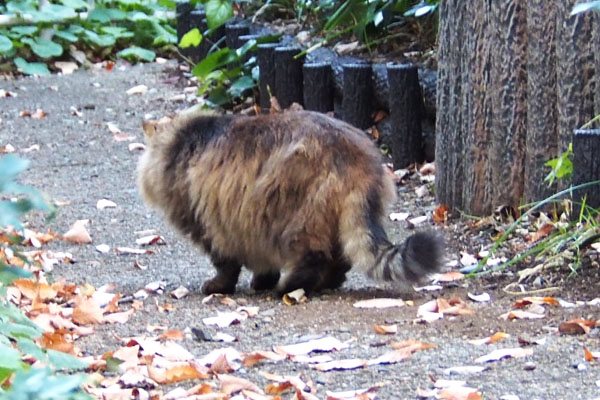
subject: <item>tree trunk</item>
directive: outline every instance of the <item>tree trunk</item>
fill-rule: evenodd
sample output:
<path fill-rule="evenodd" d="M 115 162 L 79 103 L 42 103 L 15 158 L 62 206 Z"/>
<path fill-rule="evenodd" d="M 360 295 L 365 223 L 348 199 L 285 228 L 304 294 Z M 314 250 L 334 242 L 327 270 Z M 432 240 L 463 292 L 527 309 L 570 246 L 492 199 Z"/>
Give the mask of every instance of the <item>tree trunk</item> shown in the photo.
<path fill-rule="evenodd" d="M 465 2 L 460 0 L 448 0 L 441 3 L 438 86 L 438 115 L 436 129 L 437 194 L 439 202 L 474 215 L 485 215 L 501 204 L 517 207 L 525 201 L 541 200 L 551 193 L 542 180 L 549 171 L 543 164 L 567 149 L 574 130 L 593 117 L 595 109 L 600 110 L 600 99 L 595 98 L 594 57 L 599 58 L 592 49 L 594 42 L 600 43 L 597 31 L 592 35 L 592 13 L 571 17 L 570 12 L 577 1 L 518 0 Z"/>

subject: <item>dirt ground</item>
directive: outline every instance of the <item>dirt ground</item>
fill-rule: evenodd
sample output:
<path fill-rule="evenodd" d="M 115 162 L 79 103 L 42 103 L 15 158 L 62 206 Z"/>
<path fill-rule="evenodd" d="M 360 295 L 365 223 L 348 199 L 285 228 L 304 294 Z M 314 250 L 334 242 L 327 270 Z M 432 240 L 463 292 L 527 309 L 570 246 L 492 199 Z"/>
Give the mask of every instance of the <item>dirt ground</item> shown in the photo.
<path fill-rule="evenodd" d="M 441 291 L 406 293 L 353 272 L 342 288 L 311 298 L 305 303 L 290 307 L 268 293 L 254 294 L 249 287 L 249 274 L 243 275 L 233 299 L 240 304 L 260 307 L 257 316 L 223 329 L 205 325 L 202 319 L 230 308 L 215 301 L 204 305 L 198 288 L 214 273 L 208 260 L 163 222 L 160 214 L 144 206 L 135 187 L 135 167 L 141 151 L 128 149 L 130 143 L 143 142 L 142 119 L 157 119 L 190 106 L 174 96 L 184 93 L 174 62 L 74 72 L 74 75 L 0 81 L 0 88 L 13 92 L 18 96 L 0 98 L 0 146 L 13 145 L 16 153 L 32 161 L 22 181 L 39 188 L 60 205 L 54 219 L 48 222 L 37 216 L 31 217 L 31 228 L 64 233 L 76 219 L 90 219 L 89 231 L 94 243 L 80 246 L 61 241 L 50 242 L 46 248 L 71 252 L 77 263 L 58 265 L 50 276 L 97 287 L 111 283 L 126 297 L 154 281 L 165 281 L 165 293 L 151 295 L 127 323 L 100 326 L 96 333 L 77 342 L 85 354 L 101 354 L 120 346 L 119 338 L 148 334 L 147 325 L 165 325 L 172 329 L 201 329 L 210 333 L 225 332 L 239 339 L 233 344 L 196 340 L 191 333 L 180 343 L 198 358 L 217 348 L 231 346 L 241 351 L 270 350 L 275 346 L 294 343 L 326 335 L 351 343 L 349 348 L 329 354 L 335 359 L 372 359 L 390 350 L 388 342 L 415 339 L 437 346 L 432 349 L 419 351 L 403 362 L 351 370 L 323 372 L 292 361 L 266 362 L 233 373 L 265 387 L 267 380 L 260 372 L 265 371 L 285 375 L 300 375 L 315 382 L 317 398 L 326 398 L 326 391 L 342 391 L 383 385 L 376 391 L 378 399 L 417 399 L 417 389 L 432 389 L 434 382 L 445 379 L 464 380 L 469 387 L 477 388 L 485 399 L 600 399 L 600 361 L 584 361 L 584 348 L 600 352 L 600 331 L 597 327 L 585 335 L 562 335 L 557 332 L 559 323 L 575 318 L 600 320 L 600 305 L 583 304 L 600 296 L 597 275 L 560 280 L 561 290 L 547 294 L 571 303 L 582 302 L 573 308 L 546 306 L 544 318 L 529 320 L 505 320 L 499 317 L 513 309 L 514 302 L 522 297 L 506 293 L 502 288 L 516 279 L 510 273 L 449 283 Z M 428 323 L 416 323 L 418 307 L 432 299 L 462 298 L 474 312 L 469 315 L 450 316 Z M 448 239 L 448 261 L 458 261 L 462 250 L 474 255 L 481 249 L 482 237 L 466 230 L 439 228 Z M 431 194 L 418 199 L 412 186 L 399 188 L 400 198 L 393 212 L 410 212 L 412 217 L 430 214 L 435 207 Z M 144 255 L 121 255 L 111 250 L 118 246 L 138 247 L 135 242 L 141 231 L 153 230 L 164 237 L 167 244 L 149 246 L 156 253 Z M 474 360 L 497 349 L 522 347 L 534 350 L 530 356 L 480 364 Z M 356 301 L 379 297 L 413 300 L 415 305 L 383 309 L 360 309 L 353 306 Z M 446 368 L 479 364 L 488 367 L 482 372 L 464 375 L 448 375 Z M 487 337 L 502 330 L 511 336 L 490 345 L 472 345 L 469 340 Z M 374 325 L 398 324 L 398 333 L 385 336 L 374 333 Z M 389 224 L 395 240 L 411 233 L 401 221 Z M 181 285 L 191 290 L 191 294 L 177 301 L 168 294 Z M 132 140 L 116 141 L 107 124 L 114 124 Z M 474 302 L 467 298 L 467 293 L 490 293 L 490 302 Z M 19 116 L 22 111 L 41 109 L 48 115 L 40 119 Z M 126 90 L 142 84 L 150 88 L 145 94 L 127 95 Z M 98 199 L 111 199 L 118 207 L 97 210 Z M 171 312 L 159 312 L 157 305 L 173 304 Z M 104 255 L 95 249 L 102 243 L 112 249 Z M 149 268 L 141 270 L 134 267 L 135 260 Z M 522 345 L 520 339 L 541 344 Z M 24 152 L 37 143 L 40 149 Z M 430 221 L 423 226 L 434 227 Z"/>

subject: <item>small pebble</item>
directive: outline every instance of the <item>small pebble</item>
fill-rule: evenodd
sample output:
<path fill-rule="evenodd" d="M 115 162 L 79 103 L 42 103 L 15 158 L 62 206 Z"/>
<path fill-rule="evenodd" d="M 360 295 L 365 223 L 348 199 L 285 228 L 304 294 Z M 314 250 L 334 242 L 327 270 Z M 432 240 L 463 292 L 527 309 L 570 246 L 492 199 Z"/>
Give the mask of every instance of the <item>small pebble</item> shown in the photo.
<path fill-rule="evenodd" d="M 532 362 L 526 362 L 524 365 L 524 370 L 527 371 L 532 371 L 536 369 L 536 364 Z"/>

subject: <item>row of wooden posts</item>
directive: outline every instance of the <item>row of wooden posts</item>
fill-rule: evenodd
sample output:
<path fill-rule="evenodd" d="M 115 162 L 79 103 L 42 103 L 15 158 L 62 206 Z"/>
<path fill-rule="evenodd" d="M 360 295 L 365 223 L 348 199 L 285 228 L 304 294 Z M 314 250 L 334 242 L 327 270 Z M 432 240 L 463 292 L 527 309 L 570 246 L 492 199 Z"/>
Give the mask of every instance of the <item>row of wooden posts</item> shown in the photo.
<path fill-rule="evenodd" d="M 374 125 L 374 87 L 372 65 L 368 63 L 348 63 L 342 65 L 343 83 L 340 106 L 336 107 L 335 85 L 331 62 L 315 62 L 307 61 L 305 56 L 299 56 L 303 49 L 298 46 L 287 46 L 280 43 L 259 44 L 256 57 L 259 68 L 259 103 L 263 111 L 267 112 L 270 107 L 270 97 L 275 96 L 282 110 L 296 103 L 302 105 L 304 109 L 326 113 L 334 112 L 337 117 L 361 129 L 365 129 Z M 397 168 L 403 168 L 412 163 L 423 161 L 421 121 L 423 106 L 422 92 L 419 83 L 417 66 L 411 64 L 387 64 L 389 90 L 388 109 L 392 129 L 390 141 L 393 165 Z M 261 35 L 250 35 L 250 26 L 245 23 L 231 23 L 215 31 L 196 48 L 185 49 L 186 55 L 198 61 L 207 55 L 212 45 L 223 41 L 231 49 L 241 48 L 248 40 L 258 39 Z M 206 30 L 206 17 L 203 10 L 186 10 L 187 3 L 178 3 L 178 37 L 197 26 L 202 32 Z"/>

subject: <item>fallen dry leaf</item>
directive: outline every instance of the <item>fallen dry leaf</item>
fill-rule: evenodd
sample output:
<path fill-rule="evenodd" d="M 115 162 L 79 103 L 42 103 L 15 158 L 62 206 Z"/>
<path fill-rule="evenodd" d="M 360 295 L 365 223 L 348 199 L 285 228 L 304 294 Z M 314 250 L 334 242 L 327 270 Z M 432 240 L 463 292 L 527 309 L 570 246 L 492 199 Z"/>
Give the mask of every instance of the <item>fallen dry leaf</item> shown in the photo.
<path fill-rule="evenodd" d="M 202 320 L 205 325 L 216 325 L 221 328 L 227 327 L 233 324 L 239 323 L 247 319 L 247 316 L 243 314 L 235 312 L 217 312 L 217 316 L 204 318 Z"/>
<path fill-rule="evenodd" d="M 391 347 L 398 350 L 403 349 L 413 352 L 415 351 L 431 349 L 436 347 L 436 345 L 427 343 L 417 340 L 412 339 L 408 339 L 400 342 L 394 342 L 390 343 Z"/>
<path fill-rule="evenodd" d="M 389 214 L 389 217 L 391 221 L 404 221 L 408 218 L 410 214 L 408 213 L 395 212 Z"/>
<path fill-rule="evenodd" d="M 108 208 L 116 208 L 117 206 L 118 205 L 114 202 L 110 200 L 106 199 L 101 199 L 97 201 L 96 207 L 98 210 L 102 210 Z"/>
<path fill-rule="evenodd" d="M 491 300 L 491 296 L 487 293 L 483 293 L 476 295 L 469 292 L 470 293 L 467 293 L 468 298 L 476 302 L 487 302 Z"/>
<path fill-rule="evenodd" d="M 56 68 L 60 69 L 63 75 L 67 75 L 71 74 L 76 70 L 78 69 L 78 65 L 74 62 L 70 61 L 56 61 L 54 64 Z"/>
<path fill-rule="evenodd" d="M 169 384 L 188 380 L 201 379 L 208 379 L 212 376 L 208 371 L 199 369 L 191 363 L 185 363 L 183 364 L 176 365 L 166 368 L 161 368 L 151 365 L 148 366 L 148 373 L 150 378 L 160 384 Z"/>
<path fill-rule="evenodd" d="M 259 350 L 246 354 L 242 362 L 244 366 L 249 367 L 254 365 L 260 361 L 266 359 L 273 361 L 280 361 L 284 360 L 287 356 L 270 351 L 261 351 Z"/>
<path fill-rule="evenodd" d="M 86 244 L 92 242 L 92 239 L 85 226 L 85 225 L 91 221 L 88 219 L 84 219 L 80 220 L 77 220 L 63 236 L 63 239 L 75 243 Z"/>
<path fill-rule="evenodd" d="M 224 393 L 229 395 L 237 393 L 243 390 L 249 390 L 256 393 L 265 394 L 258 386 L 248 380 L 230 375 L 225 374 L 221 374 L 217 375 L 217 379 L 221 384 L 221 391 Z"/>
<path fill-rule="evenodd" d="M 439 205 L 435 210 L 433 214 L 432 218 L 435 223 L 442 224 L 446 223 L 448 219 L 448 214 L 450 210 L 448 206 L 444 205 Z"/>
<path fill-rule="evenodd" d="M 498 361 L 505 358 L 519 358 L 532 355 L 533 353 L 533 349 L 527 348 L 506 348 L 504 349 L 497 349 L 486 355 L 476 359 L 475 362 L 482 363 Z"/>
<path fill-rule="evenodd" d="M 41 119 L 47 117 L 47 113 L 44 110 L 40 109 L 36 109 L 36 111 L 30 115 L 31 118 L 36 119 Z"/>
<path fill-rule="evenodd" d="M 587 320 L 581 319 L 574 319 L 561 323 L 558 328 L 558 331 L 563 334 L 569 334 L 573 335 L 580 334 L 587 334 L 590 330 L 596 326 L 596 321 Z"/>
<path fill-rule="evenodd" d="M 78 305 L 74 308 L 72 318 L 75 323 L 83 325 L 96 324 L 102 323 L 104 319 L 102 310 L 95 300 L 91 298 L 79 298 Z"/>
<path fill-rule="evenodd" d="M 138 85 L 131 88 L 126 91 L 126 94 L 131 95 L 139 95 L 144 94 L 148 91 L 148 87 L 147 86 L 142 84 L 143 85 Z"/>
<path fill-rule="evenodd" d="M 384 298 L 375 298 L 377 299 L 372 299 L 359 301 L 354 303 L 352 307 L 361 308 L 374 308 L 381 309 L 379 308 L 401 307 L 407 305 L 402 299 Z"/>
<path fill-rule="evenodd" d="M 525 240 L 530 243 L 534 243 L 546 237 L 555 229 L 553 225 L 551 224 L 545 224 L 539 229 L 534 233 L 528 236 Z"/>
<path fill-rule="evenodd" d="M 173 290 L 170 294 L 170 296 L 176 299 L 180 299 L 188 295 L 190 292 L 187 288 L 183 286 L 179 286 L 177 289 Z"/>
<path fill-rule="evenodd" d="M 159 235 L 149 235 L 136 239 L 136 244 L 142 246 L 158 244 L 159 245 L 165 245 L 166 243 L 165 238 Z"/>
<path fill-rule="evenodd" d="M 451 282 L 464 279 L 464 274 L 458 271 L 448 271 L 448 272 L 441 274 L 437 274 L 434 278 L 434 282 Z"/>
<path fill-rule="evenodd" d="M 480 339 L 469 340 L 469 343 L 476 345 L 490 344 L 511 336 L 509 334 L 502 332 L 497 332 L 492 335 L 492 336 Z"/>
<path fill-rule="evenodd" d="M 442 389 L 436 397 L 443 400 L 482 400 L 483 398 L 477 389 L 464 386 L 454 386 Z"/>
<path fill-rule="evenodd" d="M 589 351 L 585 346 L 584 349 L 584 357 L 587 362 L 591 362 L 597 359 L 600 359 L 600 352 L 593 352 Z"/>
<path fill-rule="evenodd" d="M 397 333 L 398 328 L 396 324 L 392 325 L 375 325 L 374 327 L 374 331 L 378 334 L 383 334 L 381 335 L 389 334 L 393 334 Z"/>
<path fill-rule="evenodd" d="M 26 279 L 18 279 L 13 282 L 13 285 L 18 288 L 22 295 L 27 298 L 32 300 L 38 298 L 42 300 L 49 300 L 54 299 L 57 295 L 58 291 L 56 287 L 51 286 L 46 283 L 40 282 L 36 282 L 30 279 Z"/>
<path fill-rule="evenodd" d="M 327 362 L 316 364 L 312 366 L 319 371 L 326 372 L 336 370 L 350 370 L 362 368 L 368 364 L 367 360 L 361 359 L 344 359 L 340 360 L 335 360 Z"/>
<path fill-rule="evenodd" d="M 299 304 L 307 301 L 307 296 L 306 298 L 304 289 L 300 288 L 288 293 L 283 294 L 282 300 L 285 304 L 289 306 Z"/>
<path fill-rule="evenodd" d="M 560 302 L 556 298 L 552 297 L 525 297 L 515 302 L 514 306 L 518 308 L 522 308 L 528 305 L 533 304 L 560 306 Z"/>
<path fill-rule="evenodd" d="M 274 346 L 274 351 L 279 354 L 289 356 L 305 355 L 314 351 L 327 352 L 344 349 L 350 346 L 348 344 L 340 341 L 333 337 L 330 336 L 319 339 L 311 340 L 295 344 L 279 346 Z"/>
<path fill-rule="evenodd" d="M 531 312 L 523 310 L 514 310 L 507 313 L 501 315 L 500 318 L 507 320 L 518 319 L 541 319 L 545 317 L 545 316 L 546 315 L 535 312 Z"/>

